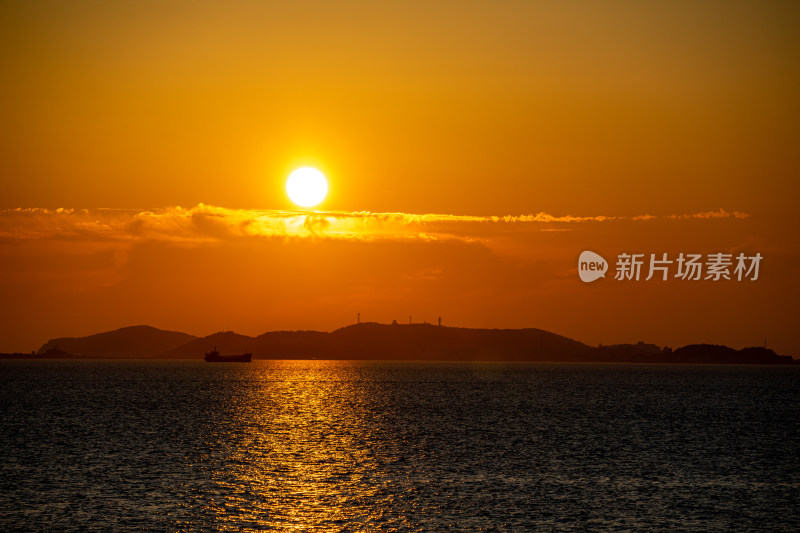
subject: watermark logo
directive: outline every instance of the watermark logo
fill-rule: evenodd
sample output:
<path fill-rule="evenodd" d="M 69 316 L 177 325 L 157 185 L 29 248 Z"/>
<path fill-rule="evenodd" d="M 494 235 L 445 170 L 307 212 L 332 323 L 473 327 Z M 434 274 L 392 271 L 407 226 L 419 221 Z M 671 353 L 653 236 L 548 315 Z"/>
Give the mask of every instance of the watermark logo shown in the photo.
<path fill-rule="evenodd" d="M 617 255 L 614 279 L 618 281 L 649 281 L 653 279 L 664 281 L 675 279 L 690 281 L 708 280 L 713 281 L 730 280 L 741 281 L 745 280 L 756 281 L 759 277 L 759 271 L 763 256 L 759 253 L 748 255 L 741 253 L 735 256 L 730 253 L 695 254 L 683 252 L 674 257 L 666 253 L 655 254 L 635 253 L 621 253 Z M 578 265 L 579 278 L 584 282 L 592 282 L 604 276 L 610 266 L 602 256 L 590 251 L 585 251 L 580 254 Z"/>
<path fill-rule="evenodd" d="M 583 251 L 580 255 L 578 265 L 578 270 L 580 278 L 583 282 L 591 282 L 605 276 L 605 274 L 608 270 L 608 262 L 601 256 L 591 251 Z"/>

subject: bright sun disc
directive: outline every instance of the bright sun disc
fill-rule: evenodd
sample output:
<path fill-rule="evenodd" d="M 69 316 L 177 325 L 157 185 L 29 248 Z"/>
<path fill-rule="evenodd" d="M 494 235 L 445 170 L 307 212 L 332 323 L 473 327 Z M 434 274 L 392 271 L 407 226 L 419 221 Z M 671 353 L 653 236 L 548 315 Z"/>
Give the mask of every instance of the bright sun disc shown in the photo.
<path fill-rule="evenodd" d="M 311 207 L 321 202 L 325 197 L 327 193 L 328 187 L 326 179 L 322 173 L 314 168 L 305 167 L 296 170 L 290 174 L 286 184 L 286 190 L 288 195 L 293 202 L 304 207 Z"/>

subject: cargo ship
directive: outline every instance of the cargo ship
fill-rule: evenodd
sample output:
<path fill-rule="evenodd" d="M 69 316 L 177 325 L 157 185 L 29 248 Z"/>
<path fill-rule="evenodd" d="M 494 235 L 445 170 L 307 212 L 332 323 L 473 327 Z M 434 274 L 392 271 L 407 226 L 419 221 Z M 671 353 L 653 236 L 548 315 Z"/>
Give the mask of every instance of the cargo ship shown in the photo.
<path fill-rule="evenodd" d="M 215 346 L 214 350 L 205 354 L 204 359 L 207 362 L 251 362 L 252 353 L 247 353 L 239 355 L 221 355 Z"/>

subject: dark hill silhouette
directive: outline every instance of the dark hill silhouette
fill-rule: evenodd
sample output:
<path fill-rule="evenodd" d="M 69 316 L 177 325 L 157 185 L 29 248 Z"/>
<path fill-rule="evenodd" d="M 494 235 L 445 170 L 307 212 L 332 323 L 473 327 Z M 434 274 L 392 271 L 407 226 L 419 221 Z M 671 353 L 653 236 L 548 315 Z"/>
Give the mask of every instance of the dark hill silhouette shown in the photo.
<path fill-rule="evenodd" d="M 588 362 L 735 364 L 794 364 L 794 360 L 764 348 L 748 348 L 737 350 L 724 346 L 701 344 L 687 346 L 674 350 L 644 343 L 592 347 L 571 339 L 539 329 L 477 329 L 436 326 L 428 324 L 396 324 L 362 323 L 343 327 L 332 332 L 304 331 L 275 331 L 252 337 L 228 331 L 216 333 L 203 338 L 141 326 L 132 327 L 82 338 L 53 339 L 40 348 L 39 354 L 56 347 L 70 353 L 86 357 L 152 357 L 200 359 L 216 347 L 224 355 L 251 353 L 255 359 L 359 359 L 392 360 Z"/>
<path fill-rule="evenodd" d="M 235 333 L 230 331 L 216 333 L 202 338 L 196 338 L 187 343 L 159 353 L 159 357 L 172 358 L 200 358 L 206 353 L 211 351 L 216 348 L 221 354 L 241 354 L 247 352 L 252 352 L 252 344 L 255 338 Z"/>
<path fill-rule="evenodd" d="M 661 349 L 654 345 L 639 343 L 622 345 L 604 346 L 599 347 L 591 360 L 601 362 L 666 363 L 691 364 L 795 364 L 793 358 L 786 356 L 780 356 L 770 349 L 759 347 L 750 347 L 738 350 L 726 346 L 707 344 L 697 344 L 689 345 L 673 350 L 669 348 Z"/>
<path fill-rule="evenodd" d="M 162 330 L 149 326 L 133 326 L 121 328 L 116 330 L 78 338 L 70 337 L 51 339 L 40 348 L 37 353 L 43 354 L 50 349 L 57 348 L 73 354 L 85 357 L 116 358 L 129 358 L 152 357 L 191 341 L 197 337 L 183 333 Z"/>
<path fill-rule="evenodd" d="M 257 358 L 286 359 L 369 359 L 434 360 L 579 361 L 594 349 L 579 342 L 540 329 L 494 330 L 443 327 L 426 324 L 392 325 L 373 323 L 362 323 L 341 328 L 330 333 L 313 331 L 283 331 L 269 332 L 254 338 L 228 333 L 221 333 L 193 341 L 163 354 L 166 357 L 198 357 L 216 347 L 223 353 L 232 354 L 250 352 Z"/>
<path fill-rule="evenodd" d="M 327 332 L 309 331 L 276 331 L 265 333 L 257 337 L 253 346 L 253 353 L 274 354 L 273 358 L 322 358 L 319 354 L 325 352 L 325 347 L 331 334 Z M 284 356 L 278 354 L 294 354 Z M 262 356 L 268 358 L 270 356 Z"/>
<path fill-rule="evenodd" d="M 310 331 L 275 331 L 265 333 L 257 337 L 251 337 L 229 332 L 220 332 L 190 342 L 161 354 L 162 357 L 173 358 L 194 358 L 199 357 L 215 348 L 219 350 L 221 354 L 238 354 L 248 352 L 263 358 L 302 358 L 313 357 L 320 349 L 330 334 L 326 332 Z M 288 356 L 274 354 L 289 354 Z"/>
<path fill-rule="evenodd" d="M 484 360 L 527 361 L 547 360 L 552 361 L 579 361 L 592 351 L 591 347 L 574 340 L 539 329 L 475 329 L 437 326 L 429 324 L 399 324 L 389 325 L 374 323 L 362 323 L 341 328 L 331 333 L 322 356 L 348 357 L 354 359 Z"/>
<path fill-rule="evenodd" d="M 750 364 L 792 362 L 791 358 L 787 356 L 780 356 L 772 350 L 761 347 L 750 347 L 739 350 L 735 350 L 726 346 L 706 344 L 694 344 L 685 346 L 674 351 L 670 362 L 683 363 L 713 363 L 720 360 L 735 364 Z"/>

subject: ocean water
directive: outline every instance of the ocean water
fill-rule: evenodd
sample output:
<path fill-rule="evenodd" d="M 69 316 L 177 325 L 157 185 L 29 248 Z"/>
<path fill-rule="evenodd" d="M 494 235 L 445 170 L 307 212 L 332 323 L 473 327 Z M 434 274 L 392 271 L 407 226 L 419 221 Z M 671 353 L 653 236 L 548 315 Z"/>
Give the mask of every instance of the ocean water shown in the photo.
<path fill-rule="evenodd" d="M 800 369 L 791 367 L 273 361 L 236 364 L 166 361 L 3 361 L 0 370 L 0 531 L 503 531 L 800 531 Z"/>

